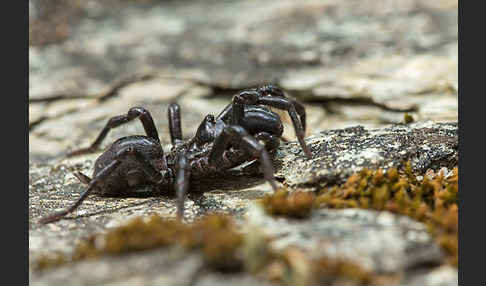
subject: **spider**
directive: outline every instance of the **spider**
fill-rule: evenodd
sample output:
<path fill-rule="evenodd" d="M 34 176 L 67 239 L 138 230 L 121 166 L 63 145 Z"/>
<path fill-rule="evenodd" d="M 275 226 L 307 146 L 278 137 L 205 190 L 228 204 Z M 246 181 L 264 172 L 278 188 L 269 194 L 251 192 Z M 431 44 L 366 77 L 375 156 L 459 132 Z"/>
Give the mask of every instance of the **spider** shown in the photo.
<path fill-rule="evenodd" d="M 142 122 L 146 136 L 135 135 L 119 138 L 95 161 L 93 179 L 79 172 L 73 174 L 88 187 L 72 205 L 61 211 L 53 213 L 38 220 L 43 224 L 57 221 L 75 210 L 94 189 L 104 195 L 116 195 L 133 192 L 141 188 L 148 188 L 156 192 L 176 193 L 177 218 L 183 218 L 185 196 L 189 189 L 191 181 L 218 174 L 252 160 L 259 159 L 264 178 L 268 181 L 273 189 L 277 189 L 273 168 L 269 154 L 279 146 L 283 130 L 283 126 L 280 117 L 265 106 L 286 110 L 290 116 L 299 143 L 306 157 L 311 158 L 311 153 L 304 140 L 306 117 L 304 106 L 294 99 L 286 97 L 281 89 L 274 85 L 264 85 L 256 88 L 243 90 L 234 96 L 232 100 L 218 116 L 207 115 L 199 126 L 194 137 L 186 142 L 182 140 L 180 108 L 178 104 L 172 102 L 168 108 L 169 129 L 172 147 L 168 153 L 164 154 L 154 122 L 148 110 L 142 107 L 132 107 L 126 114 L 110 118 L 96 140 L 87 148 L 78 149 L 67 154 L 68 157 L 95 152 L 110 130 L 137 118 Z"/>

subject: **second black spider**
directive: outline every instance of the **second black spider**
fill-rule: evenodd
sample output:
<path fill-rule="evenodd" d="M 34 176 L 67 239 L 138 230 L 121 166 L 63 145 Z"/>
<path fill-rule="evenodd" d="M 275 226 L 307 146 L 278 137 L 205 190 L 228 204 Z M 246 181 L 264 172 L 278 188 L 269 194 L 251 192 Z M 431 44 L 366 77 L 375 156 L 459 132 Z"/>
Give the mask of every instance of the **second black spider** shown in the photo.
<path fill-rule="evenodd" d="M 221 173 L 254 159 L 259 159 L 264 177 L 275 190 L 277 186 L 274 177 L 274 172 L 269 153 L 279 146 L 283 130 L 283 125 L 279 116 L 264 106 L 268 106 L 287 111 L 292 121 L 298 141 L 305 155 L 311 159 L 311 153 L 304 141 L 306 122 L 305 110 L 302 104 L 293 99 L 286 97 L 281 89 L 273 85 L 265 85 L 257 88 L 244 90 L 235 95 L 231 103 L 217 116 L 207 115 L 199 126 L 194 137 L 187 141 L 182 141 L 180 106 L 174 103 L 169 106 L 168 115 L 170 134 L 172 146 L 170 152 L 164 154 L 154 122 L 149 112 L 142 107 L 133 107 L 124 115 L 112 117 L 90 147 L 70 152 L 69 156 L 91 153 L 97 151 L 100 144 L 111 129 L 137 118 L 141 120 L 147 136 L 138 135 L 123 137 L 117 140 L 96 160 L 92 179 L 79 172 L 75 174 L 77 178 L 88 186 L 74 204 L 62 211 L 54 213 L 41 219 L 40 223 L 47 223 L 59 220 L 67 214 L 73 212 L 94 189 L 105 195 L 117 195 L 134 192 L 143 188 L 150 188 L 156 193 L 175 192 L 177 197 L 177 215 L 182 218 L 185 195 L 190 189 L 190 181 Z"/>

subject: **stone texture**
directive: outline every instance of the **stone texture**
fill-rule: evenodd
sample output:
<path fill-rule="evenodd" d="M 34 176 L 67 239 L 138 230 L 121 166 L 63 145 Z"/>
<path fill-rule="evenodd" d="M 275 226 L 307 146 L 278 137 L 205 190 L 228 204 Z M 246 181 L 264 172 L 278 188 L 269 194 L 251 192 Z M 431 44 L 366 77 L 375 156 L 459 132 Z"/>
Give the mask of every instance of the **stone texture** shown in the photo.
<path fill-rule="evenodd" d="M 420 285 L 443 286 L 451 286 L 458 285 L 458 273 L 456 268 L 448 266 L 443 266 L 427 271 L 420 271 L 423 273 L 416 273 L 410 278 L 403 281 L 398 285 L 405 286 L 405 285 L 410 286 L 414 285 L 418 286 Z"/>
<path fill-rule="evenodd" d="M 284 143 L 275 154 L 277 176 L 293 187 L 319 187 L 324 183 L 335 182 L 364 167 L 372 168 L 396 166 L 407 159 L 411 159 L 416 170 L 423 171 L 427 169 L 453 166 L 457 164 L 457 124 L 418 123 L 409 125 L 399 125 L 377 130 L 367 130 L 361 127 L 326 131 L 306 139 L 313 151 L 314 159 L 305 160 L 295 142 Z M 439 265 L 443 257 L 440 250 L 427 234 L 422 225 L 407 218 L 385 213 L 361 210 L 318 210 L 309 220 L 297 221 L 269 218 L 264 215 L 249 214 L 251 224 L 257 223 L 268 235 L 279 238 L 274 243 L 276 247 L 297 246 L 307 250 L 311 255 L 331 255 L 350 258 L 378 273 L 401 273 L 422 265 Z M 168 217 L 175 217 L 175 201 L 173 197 L 117 198 L 90 196 L 75 213 L 60 221 L 47 225 L 36 224 L 37 219 L 57 209 L 69 205 L 84 188 L 72 175 L 73 170 L 89 173 L 96 155 L 91 155 L 90 159 L 82 158 L 52 161 L 48 164 L 31 163 L 29 178 L 29 256 L 32 262 L 43 253 L 56 251 L 71 252 L 77 240 L 91 233 L 100 232 L 120 224 L 132 217 L 156 213 Z M 234 170 L 226 177 L 208 187 L 208 191 L 199 197 L 190 197 L 186 202 L 186 220 L 190 221 L 197 217 L 213 211 L 220 211 L 234 215 L 244 225 L 251 203 L 272 190 L 256 173 L 258 164 L 249 164 L 240 171 Z M 59 275 L 71 278 L 73 274 L 65 274 L 88 266 L 75 266 L 74 269 L 54 270 L 64 274 L 46 274 L 48 278 L 37 277 L 32 280 L 50 281 Z M 102 265 L 88 267 L 115 269 L 124 263 L 113 260 L 102 261 Z M 112 270 L 108 270 L 95 281 L 122 283 L 107 277 Z M 81 276 L 92 271 L 88 268 L 75 275 Z M 149 279 L 141 269 L 140 280 Z"/>
<path fill-rule="evenodd" d="M 395 125 L 388 128 L 369 130 L 359 127 L 327 131 L 305 138 L 313 154 L 313 159 L 304 158 L 299 145 L 295 142 L 282 143 L 273 158 L 276 171 L 275 176 L 291 187 L 319 187 L 323 184 L 331 184 L 343 181 L 350 175 L 364 168 L 380 168 L 396 167 L 409 160 L 416 171 L 423 174 L 429 168 L 451 167 L 457 165 L 458 157 L 457 146 L 458 142 L 457 123 L 435 123 L 430 122 L 405 125 Z M 29 178 L 29 204 L 31 208 L 30 218 L 33 219 L 66 205 L 75 198 L 84 188 L 72 174 L 75 170 L 91 175 L 93 162 L 99 154 L 66 159 L 62 157 L 52 160 L 48 163 L 31 163 Z M 204 209 L 227 208 L 234 211 L 246 205 L 252 200 L 271 190 L 267 184 L 259 186 L 262 182 L 257 161 L 242 167 L 243 173 L 237 170 L 230 172 L 219 181 L 208 182 L 208 190 L 214 191 L 204 194 L 204 200 L 195 200 L 204 205 L 188 206 L 188 218 L 205 213 Z M 124 219 L 130 216 L 149 212 L 150 205 L 156 208 L 151 211 L 174 215 L 173 198 L 166 197 L 158 198 L 105 198 L 93 196 L 82 205 L 91 213 L 88 217 L 83 217 L 84 211 L 77 220 L 82 224 L 91 224 L 99 217 L 105 224 L 110 218 L 119 217 Z M 101 217 L 95 215 L 101 211 Z M 31 225 L 36 230 L 37 224 Z"/>
<path fill-rule="evenodd" d="M 458 161 L 458 128 L 457 123 L 443 123 L 421 122 L 408 125 L 402 124 L 380 129 L 367 130 L 360 126 L 343 129 L 326 131 L 307 137 L 306 140 L 310 145 L 314 156 L 310 161 L 304 157 L 299 145 L 295 142 L 283 146 L 273 161 L 277 166 L 276 177 L 280 177 L 285 184 L 293 187 L 300 186 L 313 186 L 321 184 L 331 184 L 343 182 L 348 176 L 365 168 L 375 169 L 380 168 L 399 167 L 406 161 L 410 161 L 413 169 L 418 172 L 424 173 L 429 168 L 436 169 L 440 166 L 456 166 Z"/>
<path fill-rule="evenodd" d="M 42 98 L 53 94 L 76 95 L 93 95 L 101 93 L 115 81 L 128 77 L 134 73 L 161 71 L 182 76 L 181 71 L 186 71 L 191 79 L 222 87 L 240 88 L 260 83 L 264 79 L 269 80 L 289 76 L 287 71 L 319 65 L 331 66 L 344 61 L 348 63 L 367 57 L 434 51 L 457 41 L 457 6 L 440 10 L 421 1 L 346 1 L 308 1 L 304 2 L 288 1 L 243 1 L 239 2 L 195 1 L 158 4 L 152 3 L 131 4 L 120 2 L 113 5 L 89 1 L 78 8 L 86 14 L 71 30 L 69 37 L 56 45 L 31 47 L 29 55 L 31 72 L 30 95 L 34 98 Z M 45 84 L 57 80 L 57 85 Z"/>
<path fill-rule="evenodd" d="M 308 122 L 307 139 L 315 156 L 312 160 L 304 159 L 295 142 L 282 144 L 274 159 L 278 179 L 290 187 L 312 189 L 344 180 L 348 175 L 364 167 L 389 168 L 409 159 L 417 172 L 457 165 L 458 50 L 457 1 L 368 0 L 364 1 L 212 1 L 41 1 L 29 0 L 29 260 L 56 250 L 70 252 L 77 240 L 95 232 L 102 232 L 135 216 L 156 213 L 169 217 L 175 216 L 174 197 L 147 197 L 115 198 L 90 196 L 77 211 L 64 220 L 41 227 L 36 222 L 39 217 L 67 205 L 80 195 L 84 187 L 72 174 L 75 170 L 91 174 L 94 161 L 100 153 L 70 159 L 62 158 L 66 151 L 90 145 L 110 117 L 126 113 L 131 106 L 146 106 L 153 115 L 164 149 L 169 142 L 166 110 L 171 101 L 181 104 L 183 137 L 190 138 L 206 114 L 218 114 L 238 90 L 269 82 L 277 83 L 306 106 Z M 361 262 L 371 268 L 385 272 L 407 272 L 398 285 L 457 285 L 457 269 L 444 266 L 428 268 L 419 265 L 423 262 L 437 263 L 440 253 L 417 223 L 394 215 L 352 210 L 342 211 L 323 210 L 303 224 L 262 217 L 264 223 L 281 224 L 287 235 L 278 239 L 280 244 L 293 243 L 309 247 L 322 236 L 333 241 L 327 249 L 341 255 L 354 255 L 346 250 L 347 243 L 359 238 L 369 242 L 370 248 L 356 241 L 354 250 L 364 253 Z M 42 273 L 29 272 L 32 285 L 93 285 L 165 285 L 270 284 L 245 274 L 197 273 L 201 262 L 198 254 L 167 250 L 128 255 L 123 259 L 109 258 L 81 263 Z M 216 210 L 232 214 L 244 225 L 251 203 L 272 189 L 256 175 L 258 164 L 248 164 L 243 175 L 236 172 L 213 185 L 202 197 L 190 197 L 186 203 L 186 221 Z M 102 145 L 102 150 L 118 137 L 144 133 L 141 123 L 133 122 L 111 131 Z M 286 126 L 284 136 L 292 141 L 295 137 L 287 114 L 280 112 Z M 389 256 L 377 257 L 380 239 L 387 242 Z M 404 112 L 411 114 L 418 123 L 403 125 Z M 390 260 L 405 251 L 405 259 L 401 261 Z M 426 255 L 419 255 L 424 246 Z"/>
<path fill-rule="evenodd" d="M 125 255 L 121 257 L 109 257 L 93 260 L 84 261 L 76 264 L 45 272 L 32 281 L 32 285 L 114 285 L 189 285 L 194 276 L 203 265 L 202 257 L 181 252 L 180 250 L 174 249 L 163 249 L 129 255 Z"/>
<path fill-rule="evenodd" d="M 170 248 L 125 255 L 118 257 L 108 257 L 80 262 L 68 267 L 62 267 L 49 272 L 45 272 L 38 276 L 32 281 L 31 285 L 136 285 L 144 286 L 153 285 L 178 285 L 182 286 L 195 285 L 255 285 L 270 286 L 275 284 L 247 275 L 234 274 L 208 273 L 204 268 L 204 263 L 201 256 L 196 253 L 186 253 L 178 249 Z"/>
<path fill-rule="evenodd" d="M 52 158 L 59 151 L 85 142 L 109 117 L 123 113 L 131 106 L 143 104 L 155 112 L 161 112 L 159 127 L 166 128 L 164 102 L 203 99 L 206 103 L 200 113 L 193 109 L 184 113 L 189 119 L 185 126 L 188 133 L 192 134 L 205 113 L 218 113 L 237 90 L 270 81 L 278 84 L 305 103 L 309 114 L 309 134 L 326 129 L 336 129 L 360 124 L 368 128 L 376 128 L 387 124 L 401 122 L 406 110 L 417 120 L 457 121 L 457 1 L 441 1 L 433 5 L 426 1 L 305 1 L 182 1 L 113 1 L 72 1 L 53 3 L 46 1 L 29 1 L 29 13 L 32 39 L 42 34 L 49 41 L 32 41 L 29 50 L 29 117 L 31 146 L 30 151 L 36 159 Z M 65 137 L 55 126 L 62 122 L 74 132 Z M 73 99 L 97 99 L 96 107 L 82 101 Z M 86 116 L 89 109 L 95 109 L 95 116 Z M 79 133 L 82 128 L 89 128 L 92 133 Z M 207 96 L 199 97 L 201 88 Z M 294 132 L 287 132 L 286 136 L 292 138 Z"/>
<path fill-rule="evenodd" d="M 309 219 L 301 220 L 268 217 L 260 213 L 259 208 L 253 208 L 249 214 L 249 223 L 260 228 L 268 235 L 277 238 L 271 242 L 271 246 L 279 251 L 289 247 L 297 247 L 304 250 L 311 258 L 329 257 L 346 258 L 375 273 L 382 274 L 402 273 L 421 265 L 440 265 L 443 258 L 443 253 L 430 236 L 422 224 L 403 216 L 398 216 L 388 212 L 379 212 L 370 210 L 352 209 L 339 210 L 323 209 L 314 210 Z"/>

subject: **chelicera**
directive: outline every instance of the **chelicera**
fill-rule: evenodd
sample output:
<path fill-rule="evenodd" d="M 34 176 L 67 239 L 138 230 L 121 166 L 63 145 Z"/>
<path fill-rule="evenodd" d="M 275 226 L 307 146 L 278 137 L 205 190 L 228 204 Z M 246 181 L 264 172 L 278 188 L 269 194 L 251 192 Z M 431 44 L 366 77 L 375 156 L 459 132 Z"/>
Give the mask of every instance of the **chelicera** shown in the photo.
<path fill-rule="evenodd" d="M 224 172 L 251 160 L 259 159 L 264 177 L 271 185 L 273 189 L 277 189 L 270 155 L 279 145 L 284 128 L 279 115 L 264 107 L 267 106 L 287 111 L 292 121 L 298 141 L 305 155 L 311 159 L 311 153 L 304 140 L 306 124 L 306 114 L 303 105 L 294 99 L 286 97 L 281 89 L 273 85 L 264 85 L 256 88 L 244 90 L 235 95 L 231 103 L 217 116 L 207 115 L 199 126 L 194 137 L 186 142 L 182 140 L 180 108 L 178 104 L 172 103 L 168 109 L 169 128 L 172 146 L 169 153 L 164 154 L 154 122 L 148 110 L 142 107 L 133 107 L 124 115 L 112 117 L 90 147 L 72 151 L 67 156 L 73 156 L 95 152 L 110 130 L 137 118 L 141 121 L 147 136 L 138 135 L 123 137 L 117 140 L 96 160 L 92 179 L 79 172 L 74 174 L 81 181 L 89 186 L 70 207 L 42 218 L 39 223 L 48 223 L 56 221 L 75 210 L 94 189 L 104 195 L 116 195 L 133 192 L 139 189 L 148 187 L 156 193 L 175 192 L 177 204 L 177 217 L 182 218 L 185 195 L 190 189 L 191 181 Z"/>

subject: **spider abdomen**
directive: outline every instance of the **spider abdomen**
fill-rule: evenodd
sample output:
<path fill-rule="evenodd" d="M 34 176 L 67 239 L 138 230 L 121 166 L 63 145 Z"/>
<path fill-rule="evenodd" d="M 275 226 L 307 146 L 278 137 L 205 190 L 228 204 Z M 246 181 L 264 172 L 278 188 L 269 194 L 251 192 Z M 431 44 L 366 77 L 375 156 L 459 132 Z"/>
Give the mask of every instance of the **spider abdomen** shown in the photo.
<path fill-rule="evenodd" d="M 282 135 L 284 127 L 278 114 L 270 110 L 260 106 L 250 106 L 245 108 L 245 112 L 244 119 L 241 124 L 248 132 L 253 135 L 262 132 L 270 133 L 279 137 Z"/>
<path fill-rule="evenodd" d="M 126 148 L 132 148 L 145 156 L 156 170 L 160 171 L 165 168 L 163 152 L 159 142 L 149 137 L 136 135 L 121 138 L 117 140 L 96 160 L 93 174 L 93 178 L 110 163 L 117 159 L 117 153 Z M 118 194 L 128 192 L 135 187 L 149 185 L 153 183 L 148 179 L 140 165 L 135 159 L 127 159 L 120 163 L 120 166 L 109 175 L 104 182 L 99 184 L 98 191 L 103 194 Z"/>

